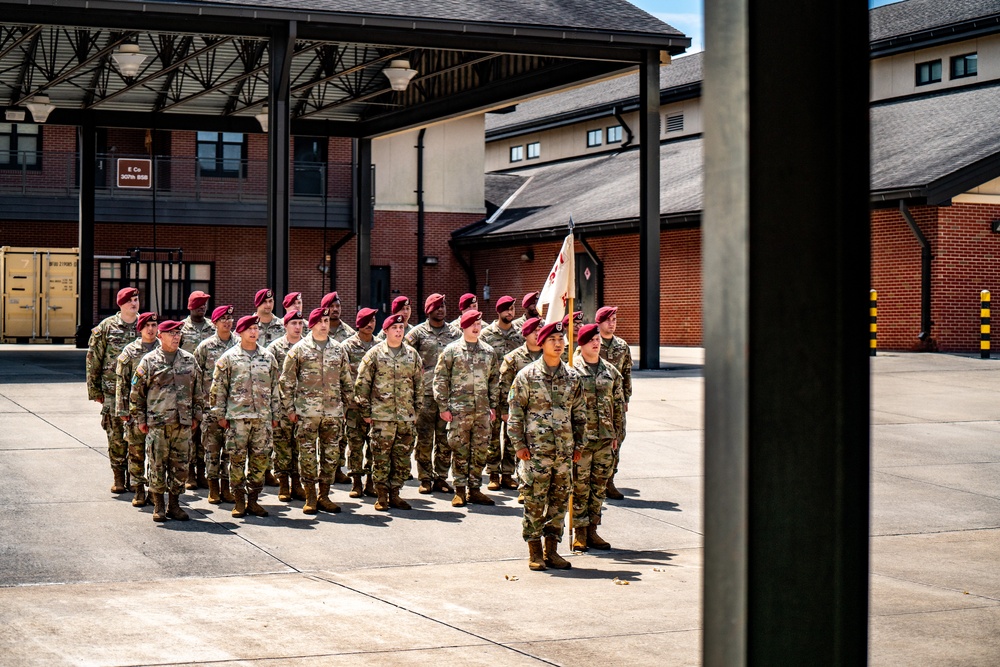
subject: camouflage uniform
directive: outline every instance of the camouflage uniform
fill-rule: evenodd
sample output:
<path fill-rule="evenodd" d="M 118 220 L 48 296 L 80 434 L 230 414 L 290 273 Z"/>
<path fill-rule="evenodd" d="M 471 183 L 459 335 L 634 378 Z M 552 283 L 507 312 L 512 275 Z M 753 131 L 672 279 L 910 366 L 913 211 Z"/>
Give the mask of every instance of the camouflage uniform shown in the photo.
<path fill-rule="evenodd" d="M 347 407 L 345 429 L 345 434 L 348 447 L 347 458 L 350 474 L 355 475 L 361 475 L 371 472 L 371 453 L 368 434 L 369 430 L 368 426 L 363 420 L 358 408 L 357 397 L 355 403 Z M 357 378 L 361 361 L 368 351 L 379 343 L 376 339 L 366 343 L 356 333 L 343 343 L 343 349 L 347 353 L 352 377 Z M 364 459 L 367 451 L 367 461 Z"/>
<path fill-rule="evenodd" d="M 386 335 L 385 331 L 380 331 L 375 337 L 375 342 L 377 343 L 381 342 L 386 339 Z M 413 330 L 414 326 L 408 323 L 404 327 L 404 338 L 408 334 Z"/>
<path fill-rule="evenodd" d="M 126 467 L 128 446 L 124 438 L 124 423 L 119 416 L 114 414 L 115 397 L 117 377 L 115 372 L 118 358 L 125 346 L 137 338 L 136 321 L 125 323 L 119 313 L 102 320 L 92 331 L 88 345 L 89 347 L 86 357 L 86 366 L 88 397 L 91 401 L 103 397 L 101 413 L 102 417 L 102 426 L 107 434 L 109 458 L 113 470 L 125 471 Z"/>
<path fill-rule="evenodd" d="M 607 482 L 611 475 L 614 464 L 612 441 L 619 438 L 624 425 L 624 400 L 621 375 L 606 361 L 599 358 L 596 367 L 591 367 L 581 355 L 574 358 L 574 367 L 582 385 L 587 417 L 584 445 L 581 449 L 581 458 L 574 466 L 573 526 L 581 528 L 601 524 L 602 508 L 606 494 Z"/>
<path fill-rule="evenodd" d="M 583 444 L 587 418 L 581 383 L 575 371 L 563 363 L 553 370 L 546 366 L 543 357 L 527 366 L 515 377 L 508 396 L 509 410 L 508 433 L 512 447 L 517 451 L 527 447 L 532 457 L 524 465 L 525 496 L 522 535 L 525 541 L 539 540 L 543 534 L 561 540 L 571 483 L 571 466 L 573 453 Z"/>
<path fill-rule="evenodd" d="M 207 407 L 200 428 L 202 439 L 202 448 L 206 453 L 206 476 L 212 480 L 218 480 L 224 475 L 228 477 L 228 456 L 224 450 L 225 435 L 218 423 L 218 419 L 210 410 L 211 405 L 209 396 L 215 365 L 220 357 L 237 343 L 238 339 L 236 335 L 231 333 L 229 340 L 223 342 L 216 333 L 208 337 L 197 346 L 194 354 L 201 376 L 202 398 Z"/>
<path fill-rule="evenodd" d="M 361 419 L 371 418 L 372 477 L 376 485 L 397 490 L 403 486 L 410 472 L 416 420 L 424 400 L 423 371 L 420 356 L 415 350 L 405 344 L 394 350 L 384 341 L 375 346 L 365 354 L 358 369 L 355 394 Z"/>
<path fill-rule="evenodd" d="M 498 407 L 498 421 L 502 420 L 502 415 L 509 414 L 508 396 L 515 377 L 521 369 L 541 357 L 542 353 L 541 349 L 533 352 L 529 350 L 525 344 L 506 355 L 500 365 L 499 378 Z M 525 463 L 516 460 L 516 451 L 509 441 L 509 422 L 504 424 L 507 441 L 507 448 L 515 454 L 514 467 L 510 469 L 512 472 L 524 467 Z M 501 459 L 501 466 L 505 465 Z"/>
<path fill-rule="evenodd" d="M 295 424 L 290 421 L 288 414 L 282 411 L 278 419 L 278 426 L 274 429 L 273 438 L 273 471 L 277 474 L 298 475 L 298 450 L 294 438 Z M 294 344 L 289 342 L 284 334 L 265 348 L 275 357 L 279 369 L 283 368 L 285 359 L 290 349 L 301 340 Z"/>
<path fill-rule="evenodd" d="M 333 483 L 339 457 L 339 448 L 345 416 L 345 404 L 353 403 L 353 381 L 351 377 L 349 360 L 341 345 L 331 338 L 327 339 L 325 347 L 317 344 L 311 333 L 289 351 L 283 366 L 280 378 L 281 412 L 288 415 L 295 414 L 298 418 L 295 435 L 299 453 L 300 476 L 305 484 Z"/>
<path fill-rule="evenodd" d="M 194 356 L 178 348 L 171 361 L 161 347 L 142 357 L 134 373 L 130 398 L 130 408 L 137 427 L 147 425 L 146 443 L 149 466 L 149 489 L 154 494 L 169 493 L 174 496 L 182 494 L 188 473 L 193 421 L 201 419 L 203 408 L 200 376 Z"/>
<path fill-rule="evenodd" d="M 277 363 L 273 356 L 259 345 L 252 351 L 247 351 L 237 344 L 220 356 L 215 366 L 210 394 L 210 401 L 214 419 L 226 419 L 230 423 L 225 433 L 225 446 L 230 462 L 230 485 L 234 492 L 245 489 L 251 494 L 258 493 L 263 489 L 265 471 L 268 467 L 271 453 L 272 420 L 277 417 L 279 409 L 278 372 Z"/>
<path fill-rule="evenodd" d="M 506 424 L 500 417 L 500 411 L 497 410 L 497 419 L 491 424 L 491 436 L 486 458 L 486 469 L 489 474 L 513 474 L 516 464 L 516 458 L 513 451 L 507 443 L 506 430 Z M 480 339 L 495 349 L 498 367 L 508 354 L 525 343 L 519 329 L 512 326 L 506 331 L 499 327 L 497 320 L 482 330 Z M 501 397 L 498 402 L 506 403 L 505 399 Z M 505 390 L 500 389 L 499 395 Z"/>
<path fill-rule="evenodd" d="M 271 343 L 285 335 L 285 330 L 282 319 L 273 314 L 271 321 L 265 324 L 262 320 L 258 324 L 259 332 L 258 345 L 266 349 Z"/>
<path fill-rule="evenodd" d="M 211 321 L 206 318 L 200 325 L 193 322 L 190 316 L 182 321 L 180 348 L 194 355 L 194 353 L 200 343 L 215 333 L 215 328 Z"/>
<path fill-rule="evenodd" d="M 602 338 L 599 356 L 609 362 L 621 375 L 624 400 L 624 406 L 626 408 L 632 394 L 632 384 L 631 379 L 632 361 L 630 347 L 623 339 L 614 335 L 610 340 Z M 623 408 L 623 421 L 617 450 L 614 454 L 614 466 L 612 477 L 617 473 L 622 444 L 626 434 L 626 414 Z"/>
<path fill-rule="evenodd" d="M 404 338 L 405 342 L 415 349 L 421 357 L 424 376 L 424 400 L 416 421 L 417 438 L 415 453 L 418 475 L 421 481 L 446 480 L 451 460 L 451 452 L 447 441 L 446 422 L 440 418 L 437 404 L 433 396 L 434 371 L 440 354 L 448 344 L 462 337 L 461 331 L 446 323 L 439 329 L 432 328 L 428 320 L 412 328 Z"/>
<path fill-rule="evenodd" d="M 447 346 L 439 357 L 434 374 L 433 394 L 440 412 L 451 412 L 452 420 L 447 427 L 448 443 L 453 455 L 452 469 L 455 485 L 477 490 L 481 485 L 481 476 L 485 464 L 491 429 L 490 410 L 496 410 L 498 387 L 498 363 L 494 349 L 482 341 L 470 343 L 461 338 Z"/>
<path fill-rule="evenodd" d="M 357 332 L 342 320 L 339 326 L 335 327 L 331 324 L 329 334 L 329 338 L 341 344 Z"/>
<path fill-rule="evenodd" d="M 141 358 L 148 353 L 159 347 L 157 339 L 148 345 L 139 338 L 126 345 L 118 357 L 116 364 L 116 385 L 115 414 L 120 420 L 130 416 L 130 395 L 132 387 L 131 381 L 135 370 Z M 145 435 L 138 430 L 135 418 L 124 422 L 124 436 L 128 446 L 128 469 L 132 483 L 148 484 L 145 468 Z"/>

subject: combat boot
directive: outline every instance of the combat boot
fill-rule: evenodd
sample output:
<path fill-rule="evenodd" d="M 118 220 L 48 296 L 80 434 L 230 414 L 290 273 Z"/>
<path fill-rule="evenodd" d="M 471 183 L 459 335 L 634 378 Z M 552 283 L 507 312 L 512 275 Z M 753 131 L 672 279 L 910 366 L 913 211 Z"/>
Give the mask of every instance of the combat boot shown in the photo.
<path fill-rule="evenodd" d="M 349 493 L 349 497 L 354 498 L 358 498 L 362 497 L 364 493 L 362 479 L 362 474 L 352 474 L 353 483 L 351 491 Z"/>
<path fill-rule="evenodd" d="M 501 488 L 500 475 L 497 473 L 490 473 L 489 475 L 488 490 L 495 491 L 499 490 Z"/>
<path fill-rule="evenodd" d="M 334 483 L 337 484 L 345 484 L 351 481 L 350 477 L 344 473 L 341 467 L 338 467 L 335 472 Z"/>
<path fill-rule="evenodd" d="M 433 483 L 433 490 L 446 494 L 455 492 L 454 491 L 451 486 L 449 486 L 446 480 L 442 478 L 438 478 Z"/>
<path fill-rule="evenodd" d="M 207 499 L 210 504 L 217 505 L 221 504 L 220 485 L 220 480 L 216 479 L 209 479 L 208 484 L 209 493 Z"/>
<path fill-rule="evenodd" d="M 377 487 L 377 499 L 374 506 L 375 510 L 380 511 L 386 511 L 390 508 L 388 490 L 386 486 L 380 483 Z"/>
<path fill-rule="evenodd" d="M 246 516 L 246 499 L 244 489 L 236 489 L 233 493 L 234 497 L 234 507 L 231 513 L 233 517 L 241 518 Z"/>
<path fill-rule="evenodd" d="M 544 557 L 546 565 L 555 569 L 571 569 L 572 566 L 570 562 L 566 560 L 557 553 L 558 542 L 556 536 L 547 534 L 544 539 Z"/>
<path fill-rule="evenodd" d="M 451 505 L 454 507 L 463 507 L 467 505 L 466 487 L 456 485 L 454 492 L 454 496 L 451 501 Z"/>
<path fill-rule="evenodd" d="M 609 479 L 606 486 L 606 498 L 616 500 L 623 500 L 625 497 L 616 487 L 614 483 L 614 476 L 612 475 Z"/>
<path fill-rule="evenodd" d="M 528 541 L 529 555 L 529 569 L 533 571 L 543 571 L 547 569 L 543 554 L 542 544 L 540 539 L 536 539 Z"/>
<path fill-rule="evenodd" d="M 371 497 L 373 498 L 377 496 L 374 485 L 372 476 L 371 472 L 366 475 L 366 479 L 364 489 L 364 495 L 367 497 Z"/>
<path fill-rule="evenodd" d="M 278 497 L 279 501 L 288 502 L 292 499 L 288 473 L 280 473 L 278 476 L 279 486 Z"/>
<path fill-rule="evenodd" d="M 230 488 L 230 481 L 227 475 L 220 479 L 220 495 L 222 502 L 229 503 L 235 503 L 235 497 Z"/>
<path fill-rule="evenodd" d="M 341 510 L 340 506 L 334 502 L 330 500 L 329 495 L 330 487 L 330 483 L 319 482 L 319 494 L 317 500 L 318 509 L 330 513 L 339 513 Z"/>
<path fill-rule="evenodd" d="M 479 487 L 471 487 L 468 493 L 468 502 L 473 504 L 486 505 L 490 506 L 495 505 L 495 501 L 484 493 L 482 493 Z"/>
<path fill-rule="evenodd" d="M 265 477 L 264 484 L 267 486 L 278 486 L 278 481 L 275 477 L 270 468 L 265 470 Z"/>
<path fill-rule="evenodd" d="M 265 517 L 269 515 L 268 511 L 266 510 L 258 503 L 259 491 L 251 491 L 248 495 L 248 501 L 246 511 L 253 515 L 259 517 Z"/>
<path fill-rule="evenodd" d="M 304 482 L 304 490 L 306 498 L 303 507 L 303 513 L 309 515 L 313 515 L 317 513 L 316 483 Z"/>
<path fill-rule="evenodd" d="M 114 494 L 120 494 L 125 492 L 127 488 L 125 477 L 125 470 L 121 469 L 113 469 L 114 481 L 110 491 Z"/>
<path fill-rule="evenodd" d="M 304 501 L 306 500 L 306 494 L 299 475 L 293 473 L 291 476 L 291 489 L 292 499 Z"/>
<path fill-rule="evenodd" d="M 571 547 L 571 551 L 584 552 L 588 551 L 588 527 L 576 527 L 574 530 L 574 538 Z"/>
<path fill-rule="evenodd" d="M 135 495 L 131 503 L 133 507 L 141 508 L 145 505 L 147 501 L 145 489 L 144 485 L 141 483 L 136 483 Z"/>
<path fill-rule="evenodd" d="M 197 475 L 196 473 L 197 483 L 200 488 L 208 488 L 208 481 L 206 477 L 206 467 L 205 462 L 202 460 L 197 462 L 196 467 Z"/>
<path fill-rule="evenodd" d="M 167 519 L 168 518 L 181 521 L 185 521 L 189 520 L 189 515 L 179 507 L 179 494 L 170 493 L 169 496 L 169 501 L 166 512 Z"/>
<path fill-rule="evenodd" d="M 432 493 L 433 489 L 433 484 L 431 480 L 422 480 L 420 485 L 418 489 L 418 493 L 423 494 L 428 494 Z"/>
<path fill-rule="evenodd" d="M 394 509 L 405 510 L 410 510 L 411 506 L 399 496 L 400 489 L 396 488 L 390 489 L 389 502 L 389 506 Z"/>
<path fill-rule="evenodd" d="M 167 519 L 163 493 L 152 493 L 154 508 L 152 517 L 155 522 L 165 522 Z"/>
<path fill-rule="evenodd" d="M 524 489 L 519 487 L 518 490 L 518 495 L 516 501 L 518 504 L 522 504 L 523 505 L 525 501 Z"/>
<path fill-rule="evenodd" d="M 196 465 L 194 461 L 190 461 L 188 467 L 188 473 L 187 480 L 185 483 L 185 489 L 190 490 L 196 490 L 198 487 Z"/>
<path fill-rule="evenodd" d="M 518 489 L 518 484 L 513 480 L 512 475 L 508 474 L 502 474 L 500 482 L 501 488 L 506 489 Z"/>
<path fill-rule="evenodd" d="M 606 550 L 611 549 L 611 545 L 597 534 L 597 525 L 592 522 L 587 528 L 586 542 L 589 547 L 597 549 Z"/>

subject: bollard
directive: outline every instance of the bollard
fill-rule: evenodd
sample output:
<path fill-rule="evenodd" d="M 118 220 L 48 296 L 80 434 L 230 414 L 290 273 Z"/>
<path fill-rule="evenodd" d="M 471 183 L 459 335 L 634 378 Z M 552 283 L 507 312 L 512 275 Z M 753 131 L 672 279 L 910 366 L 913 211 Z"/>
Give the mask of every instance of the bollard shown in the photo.
<path fill-rule="evenodd" d="M 980 342 L 981 354 L 981 358 L 986 359 L 990 358 L 990 290 L 981 290 L 981 337 Z"/>
<path fill-rule="evenodd" d="M 871 288 L 870 293 L 870 356 L 876 356 L 877 346 L 877 291 Z"/>

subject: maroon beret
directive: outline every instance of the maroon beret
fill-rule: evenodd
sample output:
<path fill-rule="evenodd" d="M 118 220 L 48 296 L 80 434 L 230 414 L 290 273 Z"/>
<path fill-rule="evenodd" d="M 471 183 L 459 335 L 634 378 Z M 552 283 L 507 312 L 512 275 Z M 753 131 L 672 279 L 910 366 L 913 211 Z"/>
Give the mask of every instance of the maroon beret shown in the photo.
<path fill-rule="evenodd" d="M 527 309 L 528 307 L 537 303 L 539 296 L 539 292 L 532 292 L 524 295 L 522 299 L 522 308 Z"/>
<path fill-rule="evenodd" d="M 522 325 L 521 330 L 523 336 L 526 337 L 536 330 L 542 324 L 542 320 L 537 317 L 527 319 Z"/>
<path fill-rule="evenodd" d="M 471 293 L 465 293 L 460 297 L 458 305 L 460 309 L 464 309 L 470 306 L 477 301 L 476 295 Z"/>
<path fill-rule="evenodd" d="M 284 308 L 287 309 L 291 308 L 295 301 L 297 299 L 301 297 L 301 292 L 291 292 L 285 296 L 282 303 Z"/>
<path fill-rule="evenodd" d="M 340 300 L 337 292 L 335 291 L 327 294 L 322 298 L 321 303 L 321 308 L 328 308 L 332 303 L 336 302 L 340 302 Z"/>
<path fill-rule="evenodd" d="M 195 291 L 190 294 L 187 306 L 189 310 L 198 308 L 207 303 L 210 298 L 210 295 L 202 291 Z"/>
<path fill-rule="evenodd" d="M 231 305 L 220 305 L 213 310 L 210 318 L 212 322 L 215 322 L 223 317 L 227 315 L 232 315 L 234 311 L 234 307 Z"/>
<path fill-rule="evenodd" d="M 382 330 L 386 331 L 392 326 L 398 324 L 405 324 L 405 317 L 397 314 L 398 315 L 392 315 L 384 320 L 382 326 Z"/>
<path fill-rule="evenodd" d="M 296 320 L 305 319 L 301 311 L 293 310 L 286 313 L 283 318 L 283 324 L 287 326 L 292 320 Z"/>
<path fill-rule="evenodd" d="M 257 292 L 254 299 L 254 303 L 255 307 L 259 307 L 265 300 L 269 298 L 273 298 L 273 293 L 270 289 L 264 288 Z"/>
<path fill-rule="evenodd" d="M 425 314 L 429 314 L 440 306 L 445 301 L 445 295 L 436 293 L 434 293 L 427 297 L 425 301 L 424 310 Z"/>
<path fill-rule="evenodd" d="M 577 338 L 578 345 L 583 346 L 590 342 L 599 332 L 599 326 L 596 324 L 588 324 L 580 328 Z"/>
<path fill-rule="evenodd" d="M 506 295 L 499 298 L 497 302 L 495 307 L 497 312 L 502 312 L 513 306 L 515 300 L 510 296 Z"/>
<path fill-rule="evenodd" d="M 583 316 L 583 311 L 576 311 L 573 313 L 574 323 L 581 321 Z M 564 328 L 567 328 L 569 324 L 569 314 L 563 317 L 562 322 Z"/>
<path fill-rule="evenodd" d="M 404 296 L 398 296 L 393 300 L 391 308 L 391 313 L 396 314 L 404 308 L 409 305 L 409 301 L 408 297 Z"/>
<path fill-rule="evenodd" d="M 363 308 L 357 313 L 355 322 L 358 329 L 363 328 L 371 322 L 378 311 L 372 308 Z"/>
<path fill-rule="evenodd" d="M 184 323 L 180 321 L 169 320 L 165 320 L 158 323 L 158 332 L 163 333 L 177 331 L 181 329 Z"/>
<path fill-rule="evenodd" d="M 139 293 L 138 289 L 134 287 L 121 288 L 117 294 L 116 301 L 117 305 L 121 306 L 130 301 L 132 297 L 137 296 Z"/>
<path fill-rule="evenodd" d="M 322 307 L 311 310 L 308 319 L 308 325 L 311 329 L 320 321 L 322 317 L 329 317 L 330 312 L 328 307 Z"/>
<path fill-rule="evenodd" d="M 157 314 L 152 312 L 146 312 L 139 315 L 138 317 L 136 326 L 137 330 L 141 330 L 145 325 L 151 322 L 155 324 L 158 324 Z"/>
<path fill-rule="evenodd" d="M 562 334 L 564 330 L 563 322 L 557 321 L 545 325 L 541 328 L 537 336 L 537 344 L 541 345 L 545 339 L 554 333 Z"/>
<path fill-rule="evenodd" d="M 476 322 L 482 320 L 482 313 L 477 310 L 469 310 L 461 316 L 460 326 L 463 330 L 471 326 Z"/>
<path fill-rule="evenodd" d="M 251 326 L 258 325 L 260 321 L 258 316 L 254 314 L 255 315 L 248 315 L 240 318 L 237 322 L 235 329 L 236 334 L 241 333 Z"/>
<path fill-rule="evenodd" d="M 597 310 L 595 317 L 595 322 L 599 324 L 609 319 L 612 315 L 616 314 L 618 307 L 605 306 Z"/>

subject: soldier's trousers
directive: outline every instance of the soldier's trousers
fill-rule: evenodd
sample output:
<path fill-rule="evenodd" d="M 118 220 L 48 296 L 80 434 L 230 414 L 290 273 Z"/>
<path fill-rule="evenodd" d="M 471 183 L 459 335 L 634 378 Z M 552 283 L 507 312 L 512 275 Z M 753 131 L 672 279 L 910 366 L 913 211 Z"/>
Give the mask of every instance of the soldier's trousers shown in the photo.
<path fill-rule="evenodd" d="M 516 456 L 506 436 L 506 423 L 498 416 L 492 423 L 490 443 L 486 459 L 486 469 L 488 473 L 514 474 L 517 461 Z"/>
<path fill-rule="evenodd" d="M 617 449 L 614 453 L 612 476 L 618 472 L 618 467 L 620 459 L 621 447 L 626 435 L 627 412 L 623 412 L 623 417 L 622 430 Z"/>
<path fill-rule="evenodd" d="M 102 426 L 106 433 L 108 441 L 108 450 L 111 468 L 115 470 L 126 470 L 128 451 L 128 445 L 124 436 L 125 424 L 120 417 L 113 416 L 110 411 L 102 412 Z M 110 402 L 114 403 L 114 396 Z"/>
<path fill-rule="evenodd" d="M 347 462 L 351 475 L 363 475 L 372 471 L 372 455 L 369 434 L 369 425 L 365 423 L 357 410 L 351 409 L 347 411 L 347 419 L 345 423 L 345 431 L 347 446 Z M 409 472 L 409 464 L 406 471 Z"/>
<path fill-rule="evenodd" d="M 231 419 L 225 437 L 225 447 L 229 456 L 230 466 L 229 475 L 231 490 L 245 489 L 248 493 L 259 492 L 263 489 L 265 472 L 270 463 L 271 451 L 271 421 L 262 419 Z"/>
<path fill-rule="evenodd" d="M 343 418 L 319 417 L 309 418 L 299 417 L 295 430 L 299 453 L 299 467 L 302 480 L 308 484 L 317 482 L 333 484 L 339 461 L 341 439 L 343 432 Z"/>
<path fill-rule="evenodd" d="M 124 436 L 127 443 L 128 455 L 128 469 L 132 484 L 140 483 L 148 486 L 148 479 L 146 473 L 146 435 L 136 428 L 134 421 L 124 422 Z"/>
<path fill-rule="evenodd" d="M 572 453 L 557 453 L 554 448 L 539 449 L 536 445 L 529 461 L 522 462 L 522 472 L 525 484 L 522 529 L 522 536 L 525 541 L 540 539 L 543 534 L 552 535 L 561 541 L 570 490 Z"/>
<path fill-rule="evenodd" d="M 216 418 L 206 414 L 200 428 L 202 435 L 203 447 L 206 453 L 206 472 L 208 479 L 216 480 L 229 477 L 229 457 L 224 447 L 226 435 L 225 430 L 220 427 Z"/>
<path fill-rule="evenodd" d="M 606 496 L 607 483 L 612 473 L 614 464 L 614 453 L 611 446 L 611 440 L 603 440 L 596 446 L 590 446 L 582 448 L 580 461 L 574 464 L 573 527 L 597 526 L 601 523 L 602 509 Z"/>
<path fill-rule="evenodd" d="M 447 427 L 448 442 L 453 456 L 452 464 L 453 482 L 456 486 L 480 487 L 482 472 L 485 465 L 491 429 L 488 411 L 486 414 L 456 414 Z"/>
<path fill-rule="evenodd" d="M 298 448 L 295 438 L 295 430 L 296 424 L 292 423 L 286 415 L 281 417 L 273 434 L 273 470 L 275 474 L 298 474 Z"/>
<path fill-rule="evenodd" d="M 169 493 L 179 495 L 183 493 L 185 484 L 188 478 L 188 470 L 191 447 L 192 430 L 190 425 L 169 424 L 160 426 L 150 426 L 145 438 L 149 468 L 149 491 L 155 494 Z"/>
<path fill-rule="evenodd" d="M 415 426 L 413 422 L 373 421 L 370 432 L 370 441 L 372 461 L 372 479 L 376 486 L 387 486 L 392 489 L 399 489 L 405 483 L 410 472 L 411 459 L 415 438 Z"/>
<path fill-rule="evenodd" d="M 422 409 L 417 416 L 416 423 L 417 439 L 415 451 L 418 475 L 421 481 L 431 481 L 435 479 L 447 480 L 448 470 L 451 463 L 451 451 L 446 433 L 447 422 L 440 418 L 437 405 L 432 396 L 425 395 Z"/>
<path fill-rule="evenodd" d="M 190 458 L 192 463 L 203 463 L 207 465 L 206 458 L 206 451 L 203 443 L 202 426 L 199 424 L 198 428 L 194 429 L 192 433 L 191 457 Z"/>

